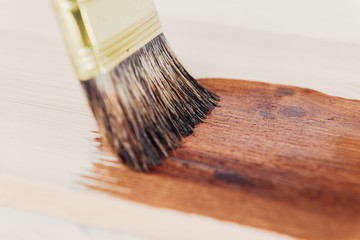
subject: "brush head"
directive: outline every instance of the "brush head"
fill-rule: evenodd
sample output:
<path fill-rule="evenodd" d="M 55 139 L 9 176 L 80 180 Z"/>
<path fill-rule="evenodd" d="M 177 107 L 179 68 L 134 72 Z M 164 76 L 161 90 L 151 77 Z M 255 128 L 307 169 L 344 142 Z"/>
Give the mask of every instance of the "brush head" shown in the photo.
<path fill-rule="evenodd" d="M 169 47 L 162 33 L 161 25 L 152 0 L 52 0 L 75 70 L 87 95 L 91 107 L 101 131 L 105 136 L 108 143 L 126 165 L 140 171 L 148 170 L 153 166 L 160 164 L 162 157 L 167 156 L 167 152 L 180 144 L 181 137 L 191 134 L 193 129 L 215 105 L 217 96 L 203 88 L 186 71 L 178 61 Z"/>
<path fill-rule="evenodd" d="M 90 106 L 96 119 L 101 132 L 105 135 L 107 142 L 119 157 L 121 161 L 130 167 L 139 171 L 146 171 L 161 163 L 161 159 L 167 156 L 168 152 L 179 145 L 182 136 L 186 136 L 191 134 L 195 125 L 203 121 L 205 117 L 216 105 L 218 97 L 201 86 L 181 65 L 170 48 L 163 34 L 160 34 L 135 53 L 106 74 L 101 75 L 90 80 L 81 82 L 89 101 Z"/>

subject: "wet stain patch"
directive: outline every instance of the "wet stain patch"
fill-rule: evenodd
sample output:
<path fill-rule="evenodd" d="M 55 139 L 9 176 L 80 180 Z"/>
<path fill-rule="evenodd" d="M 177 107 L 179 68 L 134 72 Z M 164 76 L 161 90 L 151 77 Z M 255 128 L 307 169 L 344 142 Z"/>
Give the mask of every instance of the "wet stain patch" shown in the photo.
<path fill-rule="evenodd" d="M 304 110 L 298 107 L 294 106 L 287 106 L 282 109 L 282 114 L 287 117 L 296 118 L 302 118 L 306 116 L 307 116 L 307 112 Z"/>
<path fill-rule="evenodd" d="M 248 177 L 243 176 L 238 173 L 234 172 L 229 172 L 221 170 L 215 170 L 213 175 L 214 179 L 228 183 L 237 184 L 245 186 L 254 186 L 256 185 L 247 178 Z"/>
<path fill-rule="evenodd" d="M 272 120 L 276 119 L 275 115 L 271 113 L 270 112 L 265 110 L 261 110 L 259 113 L 262 118 L 263 116 L 263 118 Z"/>
<path fill-rule="evenodd" d="M 165 159 L 162 165 L 147 173 L 138 173 L 123 166 L 116 160 L 109 160 L 110 152 L 98 143 L 99 154 L 95 156 L 92 170 L 84 177 L 86 186 L 92 190 L 101 191 L 119 198 L 151 206 L 200 215 L 286 234 L 301 239 L 336 240 L 360 239 L 360 229 L 358 225 L 360 221 L 360 124 L 360 101 L 348 100 L 329 96 L 315 91 L 294 87 L 235 80 L 215 79 L 200 80 L 199 82 L 222 98 L 219 106 L 206 118 L 204 123 L 198 125 L 191 136 L 184 138 L 180 147 L 171 152 L 169 158 Z"/>
<path fill-rule="evenodd" d="M 278 87 L 275 93 L 275 96 L 290 96 L 294 95 L 295 91 L 294 89 L 281 87 L 279 89 Z"/>

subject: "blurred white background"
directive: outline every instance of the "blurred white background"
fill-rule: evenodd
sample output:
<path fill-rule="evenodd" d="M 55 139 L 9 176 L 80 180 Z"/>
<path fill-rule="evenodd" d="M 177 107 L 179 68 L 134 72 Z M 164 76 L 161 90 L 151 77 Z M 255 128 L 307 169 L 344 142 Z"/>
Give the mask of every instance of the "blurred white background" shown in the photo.
<path fill-rule="evenodd" d="M 291 34 L 347 42 L 360 43 L 360 13 L 359 15 L 360 4 L 360 0 L 154 0 L 161 17 L 181 19 L 192 21 L 230 25 L 244 28 Z M 20 4 L 16 1 L 0 0 L 0 5 L 2 9 L 2 13 L 0 16 L 0 28 L 3 29 L 22 30 L 27 29 L 28 31 L 51 35 L 58 34 L 58 29 L 49 30 L 49 25 L 53 26 L 55 20 L 51 11 L 44 12 L 44 5 L 50 6 L 51 0 L 36 0 L 24 1 Z M 18 19 L 24 20 L 20 25 Z M 28 19 L 30 15 L 32 19 Z"/>
<path fill-rule="evenodd" d="M 243 28 L 269 31 L 274 32 L 292 34 L 303 36 L 348 42 L 360 43 L 360 0 L 155 0 L 160 15 L 183 19 L 212 23 L 222 24 L 236 26 Z"/>

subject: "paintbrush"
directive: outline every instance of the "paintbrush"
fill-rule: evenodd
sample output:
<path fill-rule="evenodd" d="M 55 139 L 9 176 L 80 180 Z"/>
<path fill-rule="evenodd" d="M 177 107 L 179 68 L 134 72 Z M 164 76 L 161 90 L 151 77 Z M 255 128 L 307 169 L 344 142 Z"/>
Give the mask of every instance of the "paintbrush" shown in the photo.
<path fill-rule="evenodd" d="M 85 92 L 91 109 L 96 119 L 100 131 L 105 137 L 108 144 L 124 164 L 139 171 L 146 171 L 161 163 L 162 158 L 168 156 L 168 152 L 179 145 L 182 137 L 192 134 L 194 127 L 204 119 L 206 115 L 216 106 L 217 96 L 204 88 L 187 72 L 174 55 L 162 32 L 160 22 L 152 0 L 52 0 L 75 70 Z"/>

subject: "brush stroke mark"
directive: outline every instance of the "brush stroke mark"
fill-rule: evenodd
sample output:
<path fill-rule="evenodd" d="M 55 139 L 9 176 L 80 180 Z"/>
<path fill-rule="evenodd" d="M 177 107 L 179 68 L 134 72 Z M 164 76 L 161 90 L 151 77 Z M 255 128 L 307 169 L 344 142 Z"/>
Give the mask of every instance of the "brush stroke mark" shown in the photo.
<path fill-rule="evenodd" d="M 92 171 L 82 177 L 88 188 L 110 194 L 116 197 L 161 208 L 171 209 L 265 229 L 304 239 L 333 240 L 351 240 L 360 239 L 360 101 L 355 101 L 332 97 L 315 91 L 300 88 L 243 81 L 207 79 L 199 82 L 209 89 L 221 96 L 221 107 L 215 108 L 203 123 L 196 127 L 194 134 L 183 139 L 181 146 L 172 152 L 162 165 L 145 174 L 133 171 L 121 165 L 115 158 L 108 160 L 111 153 L 104 144 L 98 144 L 98 151 L 104 158 L 94 160 Z M 276 92 L 287 97 L 276 97 Z M 332 117 L 331 124 L 325 120 Z M 269 118 L 272 113 L 277 119 Z M 294 95 L 288 89 L 293 89 Z"/>
<path fill-rule="evenodd" d="M 215 179 L 226 182 L 227 183 L 232 183 L 241 185 L 246 186 L 254 187 L 255 185 L 254 183 L 250 181 L 251 180 L 244 176 L 239 174 L 240 173 L 226 171 L 217 169 L 214 173 L 213 175 Z"/>

